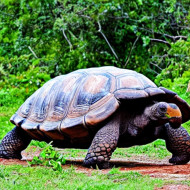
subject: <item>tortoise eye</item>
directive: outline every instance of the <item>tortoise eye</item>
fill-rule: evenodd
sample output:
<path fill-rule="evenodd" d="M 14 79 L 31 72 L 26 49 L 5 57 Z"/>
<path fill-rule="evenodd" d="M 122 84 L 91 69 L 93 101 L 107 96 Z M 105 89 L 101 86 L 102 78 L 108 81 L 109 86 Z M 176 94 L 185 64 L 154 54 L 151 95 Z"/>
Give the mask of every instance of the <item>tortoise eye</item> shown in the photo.
<path fill-rule="evenodd" d="M 159 104 L 158 107 L 158 111 L 163 113 L 167 112 L 167 105 L 164 103 L 157 103 Z"/>
<path fill-rule="evenodd" d="M 159 111 L 166 112 L 167 110 L 168 109 L 164 106 L 161 106 L 159 109 L 161 110 Z"/>

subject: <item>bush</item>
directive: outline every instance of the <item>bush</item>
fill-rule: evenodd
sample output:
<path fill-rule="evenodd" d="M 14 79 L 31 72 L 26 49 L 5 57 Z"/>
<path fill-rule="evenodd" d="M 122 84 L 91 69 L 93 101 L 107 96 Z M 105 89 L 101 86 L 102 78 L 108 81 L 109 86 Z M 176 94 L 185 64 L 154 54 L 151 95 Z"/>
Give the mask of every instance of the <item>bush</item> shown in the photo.
<path fill-rule="evenodd" d="M 183 70 L 183 61 L 178 61 L 178 57 L 182 60 L 189 55 L 187 50 L 190 44 L 186 44 L 189 33 L 188 26 L 190 17 L 188 11 L 189 5 L 186 1 L 166 0 L 162 2 L 149 0 L 142 1 L 130 0 L 93 1 L 75 0 L 68 1 L 54 0 L 39 1 L 33 0 L 15 0 L 7 1 L 3 0 L 0 4 L 0 61 L 6 73 L 17 75 L 29 69 L 29 67 L 37 62 L 40 67 L 47 67 L 47 72 L 52 77 L 70 72 L 77 69 L 97 66 L 114 65 L 123 68 L 133 69 L 144 74 L 153 79 L 164 69 L 170 65 L 174 66 L 178 62 Z M 180 74 L 182 71 L 176 72 Z M 185 41 L 183 46 L 183 39 Z"/>

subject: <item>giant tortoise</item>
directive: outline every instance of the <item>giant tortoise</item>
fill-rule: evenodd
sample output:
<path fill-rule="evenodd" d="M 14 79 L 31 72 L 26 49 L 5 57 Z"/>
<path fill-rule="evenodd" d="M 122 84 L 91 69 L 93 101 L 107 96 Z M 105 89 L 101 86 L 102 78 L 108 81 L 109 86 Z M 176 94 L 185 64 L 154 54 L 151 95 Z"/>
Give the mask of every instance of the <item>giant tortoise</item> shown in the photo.
<path fill-rule="evenodd" d="M 169 162 L 176 164 L 186 164 L 190 159 L 190 137 L 187 132 L 180 124 L 190 120 L 190 108 L 188 104 L 175 93 L 167 89 L 157 86 L 145 76 L 134 71 L 108 66 L 107 67 L 91 68 L 78 70 L 65 75 L 59 76 L 47 82 L 24 102 L 15 114 L 11 117 L 10 121 L 17 126 L 5 136 L 0 145 L 0 157 L 5 158 L 14 158 L 21 159 L 21 151 L 25 149 L 32 139 L 49 142 L 53 141 L 53 146 L 64 148 L 89 148 L 83 164 L 88 167 L 95 167 L 104 168 L 108 167 L 111 156 L 116 147 L 129 147 L 135 145 L 141 145 L 149 143 L 157 139 L 164 139 L 166 142 L 166 147 L 173 155 Z"/>

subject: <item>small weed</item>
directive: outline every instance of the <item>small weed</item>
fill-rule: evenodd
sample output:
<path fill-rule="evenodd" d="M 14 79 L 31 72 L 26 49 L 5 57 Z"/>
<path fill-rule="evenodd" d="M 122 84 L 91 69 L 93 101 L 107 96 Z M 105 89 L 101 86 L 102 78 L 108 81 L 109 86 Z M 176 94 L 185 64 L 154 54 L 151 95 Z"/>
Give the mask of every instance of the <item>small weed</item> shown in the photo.
<path fill-rule="evenodd" d="M 47 143 L 43 141 L 40 141 L 32 140 L 30 144 L 31 146 L 35 146 L 38 147 L 43 148 L 47 146 Z"/>
<path fill-rule="evenodd" d="M 52 146 L 51 144 L 47 144 L 42 151 L 39 156 L 35 156 L 31 162 L 28 163 L 31 165 L 41 165 L 39 164 L 46 166 L 51 167 L 55 170 L 58 171 L 62 171 L 62 164 L 63 166 L 66 162 L 65 156 L 64 158 L 63 155 L 56 151 L 55 150 Z"/>

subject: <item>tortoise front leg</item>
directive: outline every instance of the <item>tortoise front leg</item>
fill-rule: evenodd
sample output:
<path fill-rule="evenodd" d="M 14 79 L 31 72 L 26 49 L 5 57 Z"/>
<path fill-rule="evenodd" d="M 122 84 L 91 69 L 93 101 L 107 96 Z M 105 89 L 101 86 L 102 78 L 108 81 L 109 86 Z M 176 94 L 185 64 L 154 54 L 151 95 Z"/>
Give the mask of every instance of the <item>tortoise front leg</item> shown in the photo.
<path fill-rule="evenodd" d="M 165 138 L 164 138 L 166 142 L 166 146 L 169 151 L 173 154 L 171 159 L 169 161 L 170 163 L 177 164 L 185 164 L 190 161 L 190 137 L 187 131 L 182 127 L 178 128 L 179 129 L 174 129 L 168 124 L 166 124 L 165 127 L 166 131 Z"/>
<path fill-rule="evenodd" d="M 110 159 L 112 154 L 116 148 L 119 136 L 119 124 L 116 119 L 116 121 L 112 120 L 99 130 L 95 136 L 89 149 L 85 159 L 83 165 L 87 167 L 91 167 L 96 168 L 97 165 L 99 169 L 109 168 L 109 162 L 108 162 Z"/>
<path fill-rule="evenodd" d="M 0 158 L 8 158 L 6 159 L 13 158 L 20 159 L 22 158 L 21 153 L 21 151 L 25 149 L 29 144 L 31 140 L 31 137 L 22 129 L 18 127 L 15 127 L 12 131 L 8 132 L 4 138 L 2 140 L 0 146 Z"/>

